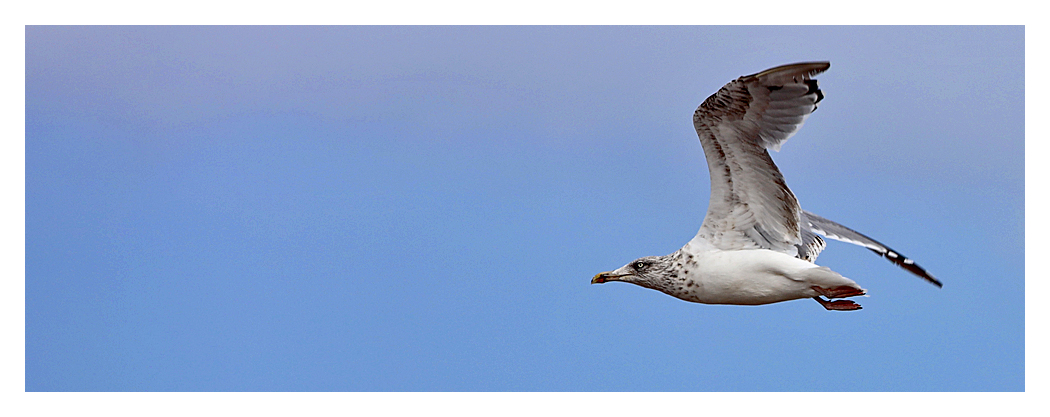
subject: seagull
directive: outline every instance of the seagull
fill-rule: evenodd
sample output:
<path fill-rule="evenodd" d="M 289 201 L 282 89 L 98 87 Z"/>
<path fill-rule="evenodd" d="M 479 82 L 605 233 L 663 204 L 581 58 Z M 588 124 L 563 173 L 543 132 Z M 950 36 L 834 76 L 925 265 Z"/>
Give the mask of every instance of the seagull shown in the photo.
<path fill-rule="evenodd" d="M 808 62 L 780 66 L 733 80 L 705 100 L 694 113 L 693 122 L 706 157 L 710 173 L 711 189 L 708 211 L 696 236 L 673 254 L 639 258 L 618 269 L 597 274 L 591 280 L 592 284 L 621 281 L 656 290 L 686 301 L 706 304 L 761 305 L 811 297 L 828 311 L 849 311 L 862 309 L 858 303 L 844 298 L 866 295 L 866 291 L 852 280 L 813 262 L 826 245 L 823 237 L 863 246 L 940 288 L 942 283 L 909 258 L 877 241 L 842 225 L 802 209 L 767 150 L 776 150 L 798 130 L 824 97 L 814 77 L 830 68 L 830 62 Z"/>

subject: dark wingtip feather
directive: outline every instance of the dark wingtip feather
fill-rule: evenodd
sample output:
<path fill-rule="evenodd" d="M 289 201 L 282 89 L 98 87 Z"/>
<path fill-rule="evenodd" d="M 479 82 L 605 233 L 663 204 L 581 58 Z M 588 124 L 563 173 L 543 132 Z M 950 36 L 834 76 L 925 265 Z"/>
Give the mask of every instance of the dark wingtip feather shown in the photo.
<path fill-rule="evenodd" d="M 809 79 L 811 80 L 805 80 L 805 84 L 809 87 L 807 94 L 816 94 L 817 98 L 814 104 L 818 103 L 825 98 L 824 97 L 823 93 L 819 88 L 817 80 Z"/>
<path fill-rule="evenodd" d="M 873 252 L 883 257 L 902 268 L 924 279 L 939 288 L 943 287 L 942 282 L 932 276 L 923 268 L 910 259 L 905 257 L 897 252 L 890 249 L 884 253 L 876 250 L 868 248 Z"/>

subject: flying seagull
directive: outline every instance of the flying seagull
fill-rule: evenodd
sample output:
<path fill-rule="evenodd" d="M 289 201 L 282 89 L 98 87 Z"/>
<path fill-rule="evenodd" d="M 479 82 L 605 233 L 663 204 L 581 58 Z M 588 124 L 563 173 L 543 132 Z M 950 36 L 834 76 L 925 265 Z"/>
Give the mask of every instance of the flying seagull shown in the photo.
<path fill-rule="evenodd" d="M 626 282 L 657 290 L 686 301 L 708 304 L 759 305 L 811 297 L 828 310 L 848 311 L 862 309 L 855 301 L 841 299 L 867 294 L 856 282 L 813 262 L 827 244 L 820 236 L 863 246 L 938 287 L 943 285 L 915 262 L 896 251 L 858 232 L 802 209 L 766 149 L 776 150 L 798 130 L 824 97 L 814 76 L 828 69 L 830 62 L 812 62 L 780 66 L 733 80 L 703 102 L 694 113 L 693 122 L 707 159 L 711 182 L 710 204 L 697 236 L 671 255 L 639 258 L 616 270 L 600 273 L 593 277 L 592 284 L 614 281 Z"/>

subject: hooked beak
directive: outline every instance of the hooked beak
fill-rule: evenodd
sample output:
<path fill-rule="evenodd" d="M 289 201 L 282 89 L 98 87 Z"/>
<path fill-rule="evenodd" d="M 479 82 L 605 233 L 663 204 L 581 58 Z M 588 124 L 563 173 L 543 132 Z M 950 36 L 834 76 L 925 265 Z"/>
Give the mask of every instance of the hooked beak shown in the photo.
<path fill-rule="evenodd" d="M 610 271 L 608 272 L 603 272 L 596 275 L 591 279 L 591 284 L 601 284 L 610 281 L 614 281 L 618 280 L 623 275 L 615 275 Z"/>

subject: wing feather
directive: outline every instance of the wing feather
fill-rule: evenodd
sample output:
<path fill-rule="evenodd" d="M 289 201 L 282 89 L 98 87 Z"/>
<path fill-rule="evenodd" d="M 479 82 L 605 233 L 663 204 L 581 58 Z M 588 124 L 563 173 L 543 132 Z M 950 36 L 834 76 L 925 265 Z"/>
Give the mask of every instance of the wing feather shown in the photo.
<path fill-rule="evenodd" d="M 842 225 L 807 211 L 802 210 L 802 218 L 805 229 L 829 238 L 862 246 L 880 255 L 893 263 L 938 287 L 942 287 L 942 283 L 923 268 L 906 256 L 871 238 Z"/>
<path fill-rule="evenodd" d="M 711 176 L 711 196 L 707 214 L 698 235 L 719 249 L 727 250 L 748 249 L 769 249 L 798 256 L 802 244 L 808 247 L 810 242 L 803 242 L 800 226 L 800 206 L 766 149 L 776 150 L 800 128 L 805 120 L 816 108 L 823 95 L 811 77 L 824 71 L 831 65 L 827 61 L 786 65 L 736 79 L 705 100 L 694 113 L 694 124 L 705 153 Z"/>
<path fill-rule="evenodd" d="M 816 258 L 823 250 L 826 246 L 826 242 L 818 235 L 806 228 L 801 228 L 802 243 L 798 245 L 798 258 L 811 262 L 815 262 Z"/>

